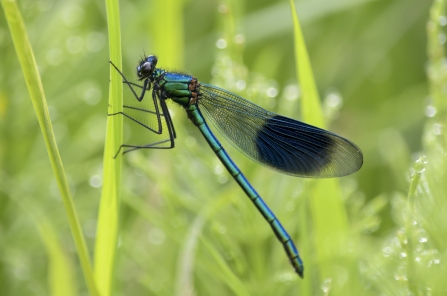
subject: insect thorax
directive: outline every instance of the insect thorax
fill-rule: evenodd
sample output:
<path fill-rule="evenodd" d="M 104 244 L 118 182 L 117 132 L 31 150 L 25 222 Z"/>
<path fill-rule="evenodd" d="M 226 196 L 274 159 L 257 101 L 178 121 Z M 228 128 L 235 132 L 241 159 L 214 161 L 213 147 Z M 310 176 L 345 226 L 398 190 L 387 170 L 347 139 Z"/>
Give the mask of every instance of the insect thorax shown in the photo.
<path fill-rule="evenodd" d="M 186 74 L 170 72 L 165 72 L 167 71 L 157 69 L 154 73 L 154 81 L 158 86 L 162 93 L 166 98 L 170 98 L 177 103 L 185 107 L 189 106 L 188 105 L 196 103 L 199 98 L 199 84 L 198 80 L 194 77 Z"/>

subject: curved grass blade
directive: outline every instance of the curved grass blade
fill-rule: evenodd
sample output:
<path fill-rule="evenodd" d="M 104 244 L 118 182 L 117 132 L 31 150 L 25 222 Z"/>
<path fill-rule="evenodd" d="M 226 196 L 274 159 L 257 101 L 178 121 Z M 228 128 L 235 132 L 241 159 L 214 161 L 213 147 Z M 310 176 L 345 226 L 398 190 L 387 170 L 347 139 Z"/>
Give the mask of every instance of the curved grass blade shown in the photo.
<path fill-rule="evenodd" d="M 316 260 L 320 265 L 320 279 L 322 283 L 326 278 L 335 276 L 331 264 L 331 259 L 340 243 L 341 237 L 347 232 L 348 228 L 347 215 L 341 198 L 341 194 L 338 181 L 334 179 L 328 179 L 326 180 L 313 180 L 309 196 L 306 202 L 310 208 L 311 212 L 311 218 L 316 239 L 315 246 L 317 258 Z M 294 28 L 295 58 L 298 81 L 302 91 L 301 105 L 303 121 L 307 122 L 318 127 L 325 128 L 324 120 L 319 97 L 314 78 L 310 62 L 293 0 L 290 0 Z M 309 246 L 305 246 L 302 250 L 304 258 L 309 258 Z M 302 233 L 308 237 L 307 233 L 309 229 L 303 229 Z M 308 217 L 302 217 L 302 219 L 308 219 Z M 309 266 L 313 269 L 314 264 Z M 303 221 L 303 225 L 308 224 Z"/>
<path fill-rule="evenodd" d="M 49 157 L 59 189 L 65 208 L 73 237 L 79 257 L 86 282 L 90 295 L 98 295 L 93 277 L 92 269 L 88 250 L 74 206 L 67 181 L 55 138 L 42 85 L 35 60 L 32 48 L 28 38 L 23 20 L 15 1 L 10 1 L 2 0 L 1 2 L 11 34 L 18 57 L 30 95 L 44 139 Z"/>

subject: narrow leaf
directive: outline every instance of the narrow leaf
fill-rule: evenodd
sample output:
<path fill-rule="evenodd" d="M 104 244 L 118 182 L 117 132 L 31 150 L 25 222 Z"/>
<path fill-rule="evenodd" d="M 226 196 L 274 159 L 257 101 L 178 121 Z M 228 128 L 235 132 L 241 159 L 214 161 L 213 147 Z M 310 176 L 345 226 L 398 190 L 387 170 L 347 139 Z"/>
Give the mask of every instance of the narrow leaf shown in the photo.
<path fill-rule="evenodd" d="M 23 20 L 15 1 L 6 0 L 1 1 L 13 41 L 24 76 L 44 139 L 53 170 L 64 205 L 83 271 L 87 286 L 91 295 L 98 295 L 94 282 L 91 264 L 87 247 L 74 206 L 73 200 L 70 193 L 68 184 L 56 142 L 43 88 L 31 45 L 28 38 Z"/>
<path fill-rule="evenodd" d="M 122 143 L 122 135 L 123 121 L 122 116 L 109 116 L 107 122 L 106 139 L 104 155 L 103 180 L 102 194 L 101 198 L 97 228 L 97 235 L 94 260 L 95 264 L 95 277 L 99 289 L 102 295 L 111 295 L 113 290 L 114 276 L 114 271 L 119 230 L 119 215 L 120 205 L 121 183 L 122 157 L 119 154 L 115 160 L 114 156 Z M 121 42 L 119 8 L 119 2 L 115 0 L 107 0 L 106 5 L 109 35 L 110 59 L 118 68 L 122 69 L 121 54 Z M 111 82 L 109 90 L 109 114 L 120 112 L 122 111 L 122 82 L 118 72 L 111 68 Z"/>
<path fill-rule="evenodd" d="M 315 236 L 315 247 L 304 249 L 316 249 L 316 260 L 320 265 L 320 280 L 322 281 L 326 278 L 334 276 L 330 263 L 335 255 L 341 239 L 347 230 L 347 215 L 341 198 L 341 194 L 338 181 L 335 179 L 328 179 L 324 180 L 311 180 L 312 184 L 307 202 L 311 212 L 311 227 L 313 227 Z M 302 94 L 301 101 L 302 117 L 305 122 L 325 129 L 325 124 L 322 109 L 308 54 L 295 8 L 293 0 L 290 0 L 294 29 L 294 36 L 296 68 L 298 79 L 298 83 L 301 87 Z M 308 258 L 309 253 L 303 253 L 303 259 L 305 263 Z M 307 229 L 303 229 L 303 233 L 309 232 Z M 304 220 L 303 225 L 308 224 Z"/>

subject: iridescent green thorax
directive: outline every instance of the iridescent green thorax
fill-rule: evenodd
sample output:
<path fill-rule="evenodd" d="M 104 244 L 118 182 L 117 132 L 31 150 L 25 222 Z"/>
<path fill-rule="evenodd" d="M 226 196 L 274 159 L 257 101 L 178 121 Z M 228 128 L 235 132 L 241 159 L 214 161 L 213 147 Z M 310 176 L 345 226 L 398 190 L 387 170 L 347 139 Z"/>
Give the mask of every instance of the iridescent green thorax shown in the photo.
<path fill-rule="evenodd" d="M 151 77 L 154 83 L 155 89 L 160 91 L 160 94 L 165 97 L 171 99 L 175 102 L 183 106 L 183 107 L 187 107 L 188 105 L 196 103 L 199 98 L 199 84 L 198 80 L 194 77 L 190 75 L 180 73 L 170 72 L 160 69 L 155 69 Z"/>
<path fill-rule="evenodd" d="M 162 69 L 156 68 L 153 73 L 152 76 L 152 80 L 155 81 L 159 81 L 163 76 L 166 72 L 166 71 Z"/>

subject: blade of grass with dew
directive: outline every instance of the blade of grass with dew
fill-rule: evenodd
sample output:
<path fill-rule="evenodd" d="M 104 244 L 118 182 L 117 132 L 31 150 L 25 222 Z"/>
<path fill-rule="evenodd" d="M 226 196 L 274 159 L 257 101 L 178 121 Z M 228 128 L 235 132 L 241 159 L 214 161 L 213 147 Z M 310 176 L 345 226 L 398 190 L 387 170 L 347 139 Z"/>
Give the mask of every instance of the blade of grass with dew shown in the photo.
<path fill-rule="evenodd" d="M 442 86 L 446 79 L 442 72 L 445 66 L 445 49 L 444 44 L 440 42 L 440 38 L 444 33 L 443 25 L 441 20 L 445 19 L 445 14 L 447 3 L 443 0 L 438 1 L 434 1 L 430 11 L 430 18 L 427 24 L 427 32 L 428 36 L 427 43 L 427 50 L 429 61 L 428 70 L 428 74 L 431 97 L 433 101 L 434 106 L 439 114 L 441 110 L 444 111 L 447 107 L 447 103 L 444 96 L 445 90 Z"/>
<path fill-rule="evenodd" d="M 447 284 L 444 277 L 445 273 L 445 258 L 447 258 L 447 243 L 445 239 L 447 235 L 447 218 L 445 214 L 447 174 L 447 160 L 445 156 L 447 151 L 447 131 L 445 127 L 447 123 L 447 96 L 445 92 L 445 86 L 447 82 L 447 71 L 445 65 L 445 43 L 441 37 L 445 31 L 445 27 L 447 0 L 432 1 L 430 12 L 430 17 L 427 24 L 428 48 L 428 64 L 426 68 L 430 89 L 430 106 L 436 110 L 435 116 L 427 118 L 423 139 L 423 145 L 426 158 L 425 171 L 421 179 L 421 184 L 416 192 L 423 194 L 412 202 L 423 218 L 422 222 L 425 231 L 428 235 L 423 234 L 424 246 L 431 246 L 435 247 L 437 264 L 430 265 L 416 275 L 423 276 L 423 280 L 418 282 L 425 284 L 424 291 L 443 291 L 447 290 Z M 416 265 L 420 264 L 420 253 L 418 253 Z M 427 251 L 422 249 L 423 255 Z"/>
<path fill-rule="evenodd" d="M 447 231 L 445 215 L 439 209 L 443 207 L 445 203 L 445 187 L 442 185 L 447 183 L 447 175 L 445 155 L 447 148 L 447 132 L 445 128 L 447 121 L 446 111 L 447 107 L 445 90 L 445 86 L 447 82 L 447 72 L 445 66 L 445 43 L 438 37 L 443 35 L 443 21 L 446 17 L 447 0 L 434 1 L 430 10 L 430 16 L 427 26 L 428 45 L 427 49 L 429 61 L 427 68 L 427 75 L 429 79 L 430 93 L 430 97 L 436 113 L 431 119 L 427 121 L 423 138 L 423 146 L 427 156 L 428 163 L 426 172 L 428 188 L 430 188 L 429 199 L 432 203 L 424 203 L 423 211 L 423 215 L 427 221 L 427 231 L 430 233 L 433 240 L 439 249 L 447 249 L 445 238 Z"/>
<path fill-rule="evenodd" d="M 418 284 L 419 280 L 417 274 L 419 267 L 416 263 L 415 256 L 415 252 L 417 236 L 416 232 L 414 230 L 413 223 L 416 215 L 415 204 L 415 200 L 416 192 L 422 173 L 425 169 L 426 158 L 425 156 L 420 158 L 414 163 L 413 168 L 414 172 L 411 178 L 409 191 L 407 197 L 407 209 L 408 213 L 405 217 L 405 230 L 407 242 L 404 246 L 406 251 L 407 256 L 407 265 L 408 289 L 413 295 L 418 295 Z"/>
<path fill-rule="evenodd" d="M 37 117 L 44 139 L 49 157 L 56 180 L 64 205 L 75 244 L 81 264 L 85 279 L 90 295 L 98 295 L 95 284 L 89 254 L 83 233 L 76 213 L 61 159 L 59 153 L 53 130 L 46 100 L 31 45 L 28 38 L 23 20 L 15 1 L 2 0 L 1 2 L 17 54 Z"/>
<path fill-rule="evenodd" d="M 329 263 L 334 256 L 334 252 L 338 247 L 340 240 L 339 238 L 347 232 L 347 215 L 341 199 L 341 194 L 338 181 L 335 179 L 328 179 L 326 180 L 315 180 L 311 181 L 313 185 L 310 191 L 308 202 L 312 215 L 311 219 L 316 239 L 316 248 L 317 261 L 320 265 L 320 280 L 323 282 L 326 278 L 334 276 L 333 271 Z M 303 121 L 325 129 L 325 125 L 318 93 L 314 79 L 310 62 L 293 0 L 290 0 L 294 29 L 295 56 L 296 68 L 298 79 L 298 83 L 301 87 L 302 93 L 301 105 Z M 303 254 L 304 261 L 308 258 L 309 252 Z M 308 232 L 305 229 L 303 233 Z"/>
<path fill-rule="evenodd" d="M 121 186 L 122 164 L 122 156 L 119 154 L 115 160 L 114 156 L 122 143 L 122 137 L 123 121 L 122 116 L 108 116 L 107 123 L 106 138 L 104 156 L 103 179 L 102 195 L 99 210 L 94 262 L 95 264 L 95 278 L 101 295 L 111 295 L 114 281 L 114 272 L 119 226 L 119 217 Z M 110 60 L 120 69 L 122 68 L 119 5 L 118 0 L 106 0 L 106 8 L 108 24 Z M 122 81 L 117 71 L 111 70 L 109 93 L 109 113 L 114 113 L 121 112 L 123 103 L 122 94 Z"/>

